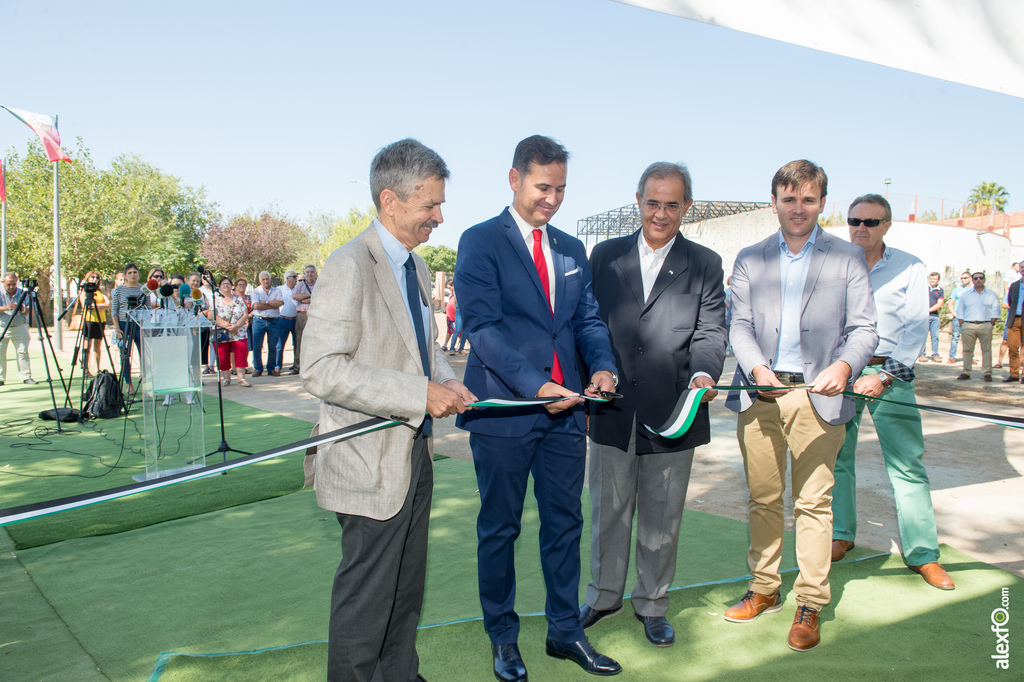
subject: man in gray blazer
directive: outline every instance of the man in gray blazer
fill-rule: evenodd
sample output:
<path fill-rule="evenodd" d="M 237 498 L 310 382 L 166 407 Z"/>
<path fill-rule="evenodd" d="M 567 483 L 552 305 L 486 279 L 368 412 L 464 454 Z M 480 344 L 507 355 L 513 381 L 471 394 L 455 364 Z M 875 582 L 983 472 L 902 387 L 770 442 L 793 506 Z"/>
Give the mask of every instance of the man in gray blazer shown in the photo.
<path fill-rule="evenodd" d="M 417 141 L 406 138 L 380 150 L 370 166 L 370 186 L 379 216 L 366 230 L 331 254 L 318 280 L 304 335 L 301 374 L 306 390 L 321 399 L 320 428 L 323 433 L 378 417 L 400 421 L 404 424 L 319 448 L 316 457 L 316 490 L 319 506 L 335 512 L 342 528 L 342 559 L 334 580 L 329 628 L 328 679 L 406 681 L 419 679 L 415 637 L 424 590 L 428 524 L 432 491 L 431 420 L 463 412 L 475 398 L 457 379 L 436 343 L 437 330 L 429 303 L 430 284 L 425 262 L 411 250 L 426 241 L 440 222 L 448 169 L 440 156 Z"/>
<path fill-rule="evenodd" d="M 787 446 L 791 454 L 797 561 L 800 572 L 794 587 L 797 609 L 787 643 L 796 651 L 812 650 L 820 641 L 819 610 L 830 602 L 829 570 L 831 561 L 833 468 L 845 437 L 844 425 L 855 413 L 854 399 L 841 395 L 866 366 L 877 344 L 876 312 L 863 249 L 821 231 L 816 222 L 825 206 L 828 179 L 821 167 L 802 159 L 782 166 L 773 178 L 771 203 L 780 223 L 780 233 L 739 252 L 732 276 L 733 319 L 729 337 L 738 363 L 734 384 L 776 387 L 755 392 L 735 391 L 728 394 L 726 406 L 739 414 L 736 428 L 750 494 L 748 505 L 751 542 L 747 558 L 752 577 L 745 597 L 725 612 L 726 621 L 751 622 L 762 613 L 782 610 L 779 573 L 784 523 L 782 495 L 785 488 Z M 787 388 L 813 384 L 808 391 Z"/>
<path fill-rule="evenodd" d="M 591 408 L 589 482 L 592 506 L 591 570 L 593 575 L 581 615 L 584 629 L 621 611 L 629 563 L 633 518 L 636 513 L 636 552 L 637 582 L 630 595 L 635 617 L 643 623 L 646 638 L 657 647 L 674 644 L 674 631 L 665 616 L 669 605 L 668 591 L 675 574 L 679 530 L 695 447 L 710 442 L 710 424 L 707 405 L 702 405 L 688 432 L 677 440 L 659 437 L 644 426 L 660 426 L 669 418 L 680 395 L 688 388 L 712 387 L 720 377 L 725 357 L 726 337 L 722 259 L 718 254 L 679 235 L 681 221 L 693 204 L 691 175 L 683 164 L 659 162 L 650 165 L 641 176 L 636 195 L 643 227 L 634 234 L 598 243 L 591 255 L 594 293 L 610 333 L 622 397 L 608 403 L 594 403 Z"/>

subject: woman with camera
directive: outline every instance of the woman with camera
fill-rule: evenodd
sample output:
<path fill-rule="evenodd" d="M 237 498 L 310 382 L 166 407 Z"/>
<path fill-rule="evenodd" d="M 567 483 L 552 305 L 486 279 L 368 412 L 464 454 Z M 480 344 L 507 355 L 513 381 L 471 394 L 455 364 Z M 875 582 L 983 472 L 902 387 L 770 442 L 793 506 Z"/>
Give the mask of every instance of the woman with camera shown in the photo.
<path fill-rule="evenodd" d="M 93 376 L 89 369 L 89 357 L 92 356 L 96 372 L 99 373 L 101 360 L 101 346 L 105 329 L 107 310 L 111 309 L 111 304 L 100 289 L 100 275 L 97 271 L 93 270 L 86 273 L 83 286 L 76 302 L 76 308 L 72 315 L 78 314 L 82 315 L 83 325 L 83 337 L 86 347 L 82 360 L 85 378 L 89 378 Z"/>

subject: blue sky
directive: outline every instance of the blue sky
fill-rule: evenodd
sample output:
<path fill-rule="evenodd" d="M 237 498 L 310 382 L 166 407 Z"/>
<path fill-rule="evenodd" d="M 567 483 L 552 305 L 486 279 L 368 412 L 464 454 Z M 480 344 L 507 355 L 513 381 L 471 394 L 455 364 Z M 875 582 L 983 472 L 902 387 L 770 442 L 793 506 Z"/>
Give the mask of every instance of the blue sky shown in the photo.
<path fill-rule="evenodd" d="M 26 4 L 0 0 L 4 68 L 0 104 L 60 116 L 60 132 L 67 148 L 80 136 L 101 166 L 120 153 L 133 153 L 208 193 L 226 214 L 273 204 L 297 220 L 318 209 L 340 212 L 370 203 L 367 187 L 347 181 L 367 179 L 369 163 L 378 147 L 413 135 L 442 154 L 452 171 L 443 223 L 430 242 L 456 247 L 460 231 L 497 213 L 511 199 L 506 177 L 515 143 L 537 132 L 558 138 L 572 153 L 565 201 L 553 224 L 574 233 L 578 219 L 632 202 L 637 177 L 652 160 L 685 161 L 693 172 L 695 199 L 768 201 L 772 173 L 789 159 L 810 158 L 823 166 L 830 177 L 830 197 L 842 211 L 852 198 L 867 191 L 885 192 L 883 178 L 892 177 L 891 192 L 961 200 L 981 181 L 997 181 L 1011 192 L 1008 210 L 1024 210 L 1024 100 L 760 38 L 604 0 L 293 2 L 59 2 Z M 0 115 L 0 150 L 24 150 L 32 133 L 13 117 Z"/>

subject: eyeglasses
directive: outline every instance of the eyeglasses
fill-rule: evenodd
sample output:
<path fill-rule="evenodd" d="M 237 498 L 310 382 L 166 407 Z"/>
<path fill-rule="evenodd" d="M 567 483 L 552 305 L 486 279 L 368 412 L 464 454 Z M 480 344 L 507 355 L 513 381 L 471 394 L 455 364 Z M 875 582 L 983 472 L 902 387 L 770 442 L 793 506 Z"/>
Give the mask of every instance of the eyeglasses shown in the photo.
<path fill-rule="evenodd" d="M 972 280 L 977 280 L 981 281 L 985 280 L 985 277 L 983 276 L 974 276 L 973 275 Z"/>
<path fill-rule="evenodd" d="M 682 210 L 682 205 L 676 202 L 670 202 L 663 204 L 660 202 L 653 200 L 644 201 L 644 207 L 645 211 L 656 213 L 660 212 L 663 208 L 667 213 L 676 214 Z"/>
<path fill-rule="evenodd" d="M 869 219 L 847 218 L 848 226 L 857 227 L 863 224 L 867 227 L 871 228 L 876 227 L 881 224 L 882 220 L 878 219 Z"/>

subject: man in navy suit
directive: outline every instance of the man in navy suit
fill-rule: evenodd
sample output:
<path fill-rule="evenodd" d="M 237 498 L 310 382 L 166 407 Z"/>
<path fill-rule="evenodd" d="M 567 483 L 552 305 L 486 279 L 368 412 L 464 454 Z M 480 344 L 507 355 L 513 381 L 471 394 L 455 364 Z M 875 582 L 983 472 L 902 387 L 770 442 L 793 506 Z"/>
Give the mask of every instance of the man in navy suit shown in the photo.
<path fill-rule="evenodd" d="M 542 567 L 547 591 L 548 655 L 574 661 L 590 673 L 608 675 L 619 673 L 619 664 L 595 651 L 584 635 L 579 613 L 580 541 L 582 526 L 581 496 L 586 462 L 585 423 L 581 397 L 584 387 L 576 359 L 577 352 L 591 375 L 585 393 L 614 392 L 617 380 L 607 328 L 599 314 L 584 246 L 579 240 L 547 224 L 563 201 L 568 153 L 561 145 L 544 136 L 532 136 L 518 143 L 508 179 L 514 195 L 512 204 L 496 217 L 463 232 L 456 269 L 464 328 L 472 345 L 464 381 L 476 395 L 491 397 L 566 397 L 546 405 L 462 414 L 456 425 L 469 431 L 481 499 L 477 528 L 479 588 L 485 628 L 491 640 L 495 677 L 505 682 L 527 680 L 527 672 L 517 647 L 519 621 L 514 609 L 515 591 L 514 543 L 519 536 L 527 483 L 532 472 L 541 523 L 540 540 Z"/>

